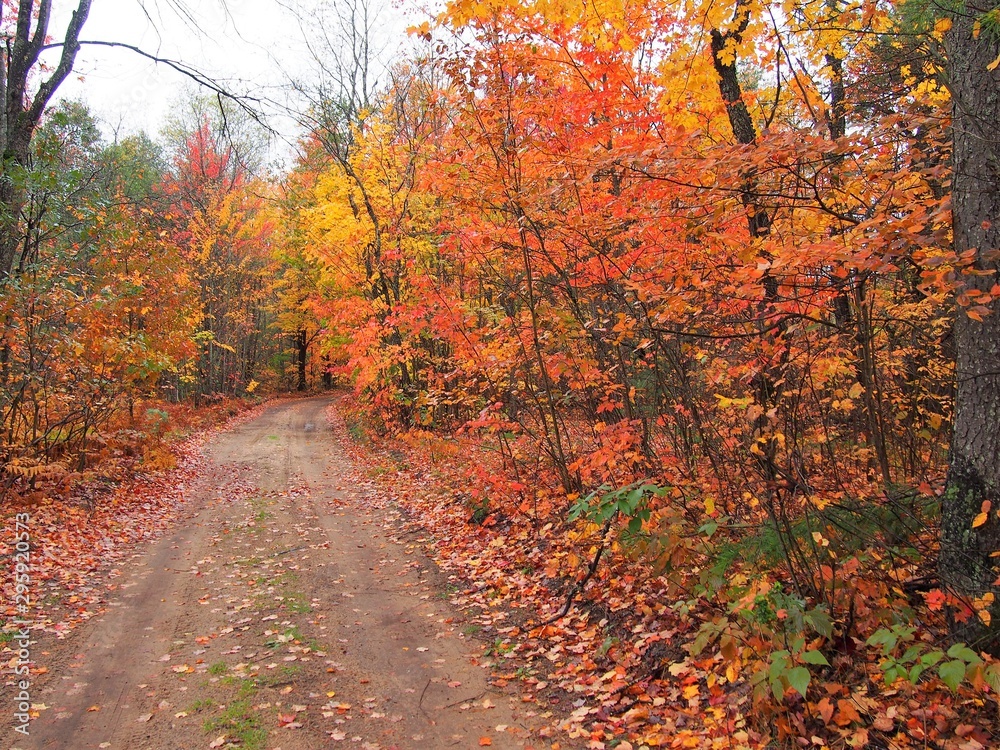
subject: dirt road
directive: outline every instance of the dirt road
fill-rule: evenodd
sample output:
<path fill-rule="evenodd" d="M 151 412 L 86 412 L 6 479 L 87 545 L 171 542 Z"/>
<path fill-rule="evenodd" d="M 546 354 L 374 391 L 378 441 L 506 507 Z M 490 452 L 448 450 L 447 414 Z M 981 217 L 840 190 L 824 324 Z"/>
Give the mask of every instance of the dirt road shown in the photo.
<path fill-rule="evenodd" d="M 449 606 L 440 576 L 398 527 L 387 507 L 357 482 L 340 442 L 343 432 L 327 423 L 328 398 L 278 402 L 257 419 L 216 438 L 208 447 L 205 470 L 186 490 L 185 516 L 172 530 L 141 551 L 121 571 L 121 584 L 106 614 L 82 626 L 65 640 L 34 643 L 36 661 L 49 669 L 32 684 L 32 701 L 45 704 L 26 738 L 4 725 L 3 748 L 91 748 L 177 750 L 225 747 L 296 750 L 324 747 L 399 748 L 547 747 L 549 742 L 532 736 L 532 707 L 487 685 L 487 671 L 477 664 L 483 648 L 463 634 L 462 615 Z"/>

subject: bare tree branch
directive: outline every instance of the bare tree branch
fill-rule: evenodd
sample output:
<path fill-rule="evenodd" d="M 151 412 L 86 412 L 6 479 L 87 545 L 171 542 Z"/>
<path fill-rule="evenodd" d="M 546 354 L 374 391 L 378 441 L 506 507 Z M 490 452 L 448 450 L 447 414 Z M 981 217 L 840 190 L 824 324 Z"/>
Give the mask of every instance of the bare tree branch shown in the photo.
<path fill-rule="evenodd" d="M 184 62 L 160 56 L 146 51 L 135 45 L 126 43 L 95 40 L 79 40 L 77 46 L 97 46 L 126 49 L 156 63 L 165 65 L 190 79 L 200 86 L 215 94 L 219 99 L 232 101 L 271 135 L 275 132 L 265 119 L 259 105 L 264 101 L 257 97 L 233 93 L 220 82 L 206 75 L 194 67 Z M 64 43 L 47 44 L 44 49 L 63 47 Z"/>

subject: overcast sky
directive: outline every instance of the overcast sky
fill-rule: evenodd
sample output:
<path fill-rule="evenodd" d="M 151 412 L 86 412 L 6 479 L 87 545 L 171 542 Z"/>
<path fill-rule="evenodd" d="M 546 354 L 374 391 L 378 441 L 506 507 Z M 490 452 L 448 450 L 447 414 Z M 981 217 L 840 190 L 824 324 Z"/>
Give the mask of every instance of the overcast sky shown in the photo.
<path fill-rule="evenodd" d="M 301 16 L 306 16 L 306 34 L 315 28 L 308 21 L 308 11 L 320 3 L 330 4 L 330 0 L 95 0 L 81 39 L 129 43 L 158 56 L 179 60 L 220 81 L 239 93 L 246 93 L 277 102 L 285 101 L 288 77 L 308 77 L 311 63 L 303 37 Z M 175 71 L 126 50 L 84 46 L 78 57 L 74 75 L 58 92 L 62 98 L 83 99 L 111 131 L 132 132 L 141 129 L 156 135 L 172 105 L 193 83 Z M 403 39 L 409 14 L 397 5 L 384 12 L 385 20 L 380 26 L 395 40 Z M 275 118 L 272 124 L 290 141 L 297 135 L 290 119 Z M 63 3 L 65 15 L 52 27 L 59 34 L 68 19 L 68 5 Z M 176 8 L 186 8 L 191 14 L 187 19 Z M 299 14 L 289 10 L 289 5 L 299 9 Z"/>

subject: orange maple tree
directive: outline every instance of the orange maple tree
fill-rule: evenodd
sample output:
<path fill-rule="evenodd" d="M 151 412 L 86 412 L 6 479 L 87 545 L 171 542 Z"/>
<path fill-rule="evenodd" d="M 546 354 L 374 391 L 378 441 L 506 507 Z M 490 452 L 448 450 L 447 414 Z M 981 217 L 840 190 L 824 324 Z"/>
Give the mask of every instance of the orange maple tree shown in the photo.
<path fill-rule="evenodd" d="M 420 157 L 386 167 L 385 155 L 416 143 L 400 110 L 400 91 L 388 92 L 353 132 L 352 147 L 363 163 L 320 176 L 304 223 L 315 226 L 313 260 L 338 286 L 321 291 L 333 305 L 350 302 L 350 318 L 328 319 L 362 394 L 378 409 L 382 428 L 411 430 L 411 443 L 434 442 L 427 427 L 460 428 L 499 448 L 503 475 L 471 465 L 463 503 L 474 519 L 504 518 L 536 530 L 561 527 L 563 553 L 550 558 L 545 574 L 567 580 L 564 616 L 592 580 L 614 588 L 642 561 L 652 591 L 686 612 L 691 664 L 709 652 L 720 656 L 722 682 L 749 685 L 756 705 L 782 705 L 778 735 L 804 733 L 803 714 L 861 742 L 861 720 L 829 675 L 861 644 L 890 683 L 934 677 L 949 688 L 997 689 L 998 668 L 980 648 L 932 649 L 896 620 L 919 601 L 936 629 L 948 618 L 990 624 L 993 598 L 940 589 L 935 562 L 952 405 L 950 332 L 956 303 L 972 321 L 987 315 L 993 296 L 977 279 L 973 252 L 955 253 L 951 242 L 949 97 L 934 50 L 949 28 L 948 20 L 876 3 L 767 4 L 562 3 L 461 0 L 414 31 L 433 47 L 435 119 L 419 143 Z M 367 226 L 357 180 L 366 167 L 377 168 L 390 209 Z M 380 295 L 375 287 L 388 277 L 400 295 Z M 832 699 L 816 702 L 813 691 L 822 682 Z"/>

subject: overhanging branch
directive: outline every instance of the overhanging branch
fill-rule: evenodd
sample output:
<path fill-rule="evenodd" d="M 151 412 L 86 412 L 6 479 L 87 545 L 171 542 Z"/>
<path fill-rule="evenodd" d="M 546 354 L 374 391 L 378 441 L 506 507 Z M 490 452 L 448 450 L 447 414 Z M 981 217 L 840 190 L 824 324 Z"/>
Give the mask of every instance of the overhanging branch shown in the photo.
<path fill-rule="evenodd" d="M 200 86 L 214 93 L 221 99 L 227 99 L 233 102 L 270 133 L 275 132 L 266 121 L 257 105 L 262 105 L 264 101 L 256 97 L 235 94 L 218 81 L 206 75 L 194 67 L 184 62 L 163 57 L 146 51 L 137 46 L 128 43 L 93 40 L 81 40 L 77 43 L 81 46 L 96 46 L 125 49 L 154 62 L 166 66 L 192 80 Z M 45 46 L 45 50 L 62 47 L 64 43 L 53 43 Z"/>

